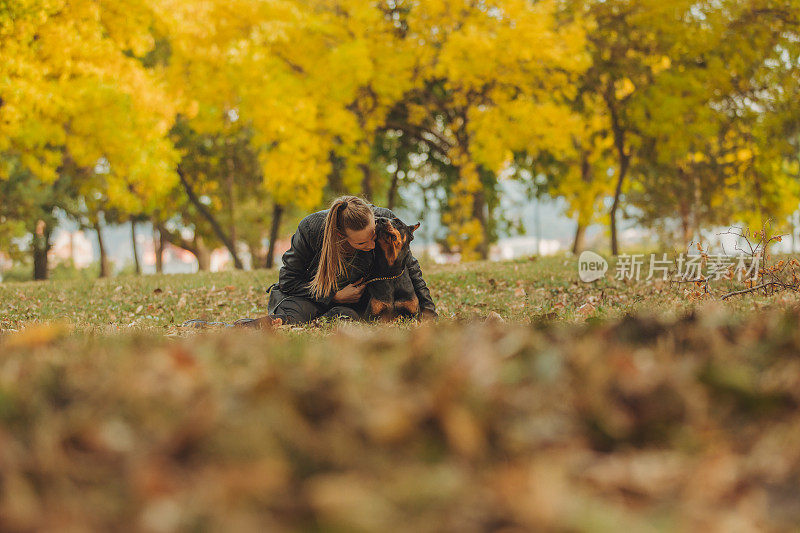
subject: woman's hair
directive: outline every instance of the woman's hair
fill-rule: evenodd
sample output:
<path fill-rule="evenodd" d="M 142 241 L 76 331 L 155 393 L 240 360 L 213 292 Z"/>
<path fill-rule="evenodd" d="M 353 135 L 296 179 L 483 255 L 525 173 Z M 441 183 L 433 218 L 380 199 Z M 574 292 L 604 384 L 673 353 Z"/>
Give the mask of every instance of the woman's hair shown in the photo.
<path fill-rule="evenodd" d="M 358 231 L 367 227 L 374 217 L 373 213 L 367 202 L 356 196 L 341 196 L 333 200 L 327 214 L 324 226 L 324 233 L 320 259 L 316 274 L 309 285 L 310 291 L 315 298 L 323 298 L 337 291 L 337 278 L 345 272 L 345 266 L 342 248 L 342 244 L 346 241 L 346 230 Z"/>

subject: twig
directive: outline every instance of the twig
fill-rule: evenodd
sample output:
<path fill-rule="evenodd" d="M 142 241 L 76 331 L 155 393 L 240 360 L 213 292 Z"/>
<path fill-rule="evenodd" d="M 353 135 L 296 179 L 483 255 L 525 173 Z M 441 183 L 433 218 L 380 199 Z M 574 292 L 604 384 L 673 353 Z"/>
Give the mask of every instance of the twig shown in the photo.
<path fill-rule="evenodd" d="M 797 288 L 791 285 L 774 281 L 770 281 L 753 287 L 737 291 L 734 291 L 724 295 L 720 298 L 723 300 L 733 296 L 747 293 L 756 291 L 760 289 L 769 287 L 770 286 L 776 286 L 787 289 L 797 290 Z"/>

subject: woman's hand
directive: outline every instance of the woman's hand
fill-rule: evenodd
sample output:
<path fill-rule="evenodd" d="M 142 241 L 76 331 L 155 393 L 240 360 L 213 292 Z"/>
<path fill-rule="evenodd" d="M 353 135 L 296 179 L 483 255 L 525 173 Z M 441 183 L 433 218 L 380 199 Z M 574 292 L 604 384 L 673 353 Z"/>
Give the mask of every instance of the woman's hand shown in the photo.
<path fill-rule="evenodd" d="M 359 301 L 366 285 L 363 282 L 363 277 L 355 282 L 346 286 L 342 289 L 335 293 L 333 300 L 336 303 L 355 303 Z"/>

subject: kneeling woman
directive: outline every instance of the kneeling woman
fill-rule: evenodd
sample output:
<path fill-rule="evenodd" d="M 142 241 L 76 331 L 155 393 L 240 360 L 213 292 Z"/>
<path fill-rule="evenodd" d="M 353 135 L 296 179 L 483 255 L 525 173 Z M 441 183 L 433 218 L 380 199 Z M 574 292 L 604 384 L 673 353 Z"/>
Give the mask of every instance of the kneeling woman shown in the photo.
<path fill-rule="evenodd" d="M 308 322 L 318 317 L 342 317 L 360 319 L 366 311 L 365 283 L 368 279 L 374 258 L 375 238 L 375 216 L 397 218 L 391 210 L 374 206 L 355 196 L 342 196 L 332 202 L 330 209 L 310 214 L 301 221 L 291 241 L 291 247 L 283 256 L 278 283 L 271 287 L 268 308 L 269 316 L 259 320 L 273 323 L 298 324 Z M 420 304 L 420 310 L 424 316 L 436 316 L 435 306 L 423 277 L 418 261 L 409 253 L 406 266 Z"/>

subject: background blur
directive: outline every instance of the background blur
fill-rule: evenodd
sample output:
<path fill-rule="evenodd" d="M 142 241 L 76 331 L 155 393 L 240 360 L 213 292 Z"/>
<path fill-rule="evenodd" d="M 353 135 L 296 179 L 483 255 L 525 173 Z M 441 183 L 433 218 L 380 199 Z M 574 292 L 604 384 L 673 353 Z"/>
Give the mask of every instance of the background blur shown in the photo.
<path fill-rule="evenodd" d="M 796 0 L 675 1 L 651 0 L 470 1 L 256 0 L 17 0 L 0 4 L 0 268 L 5 280 L 267 267 L 278 261 L 298 220 L 343 193 L 357 194 L 393 210 L 408 222 L 424 221 L 415 253 L 442 262 L 592 249 L 617 254 L 631 246 L 684 250 L 690 242 L 734 223 L 760 229 L 767 220 L 793 238 L 783 241 L 786 251 L 795 249 L 800 168 L 800 2 Z"/>

